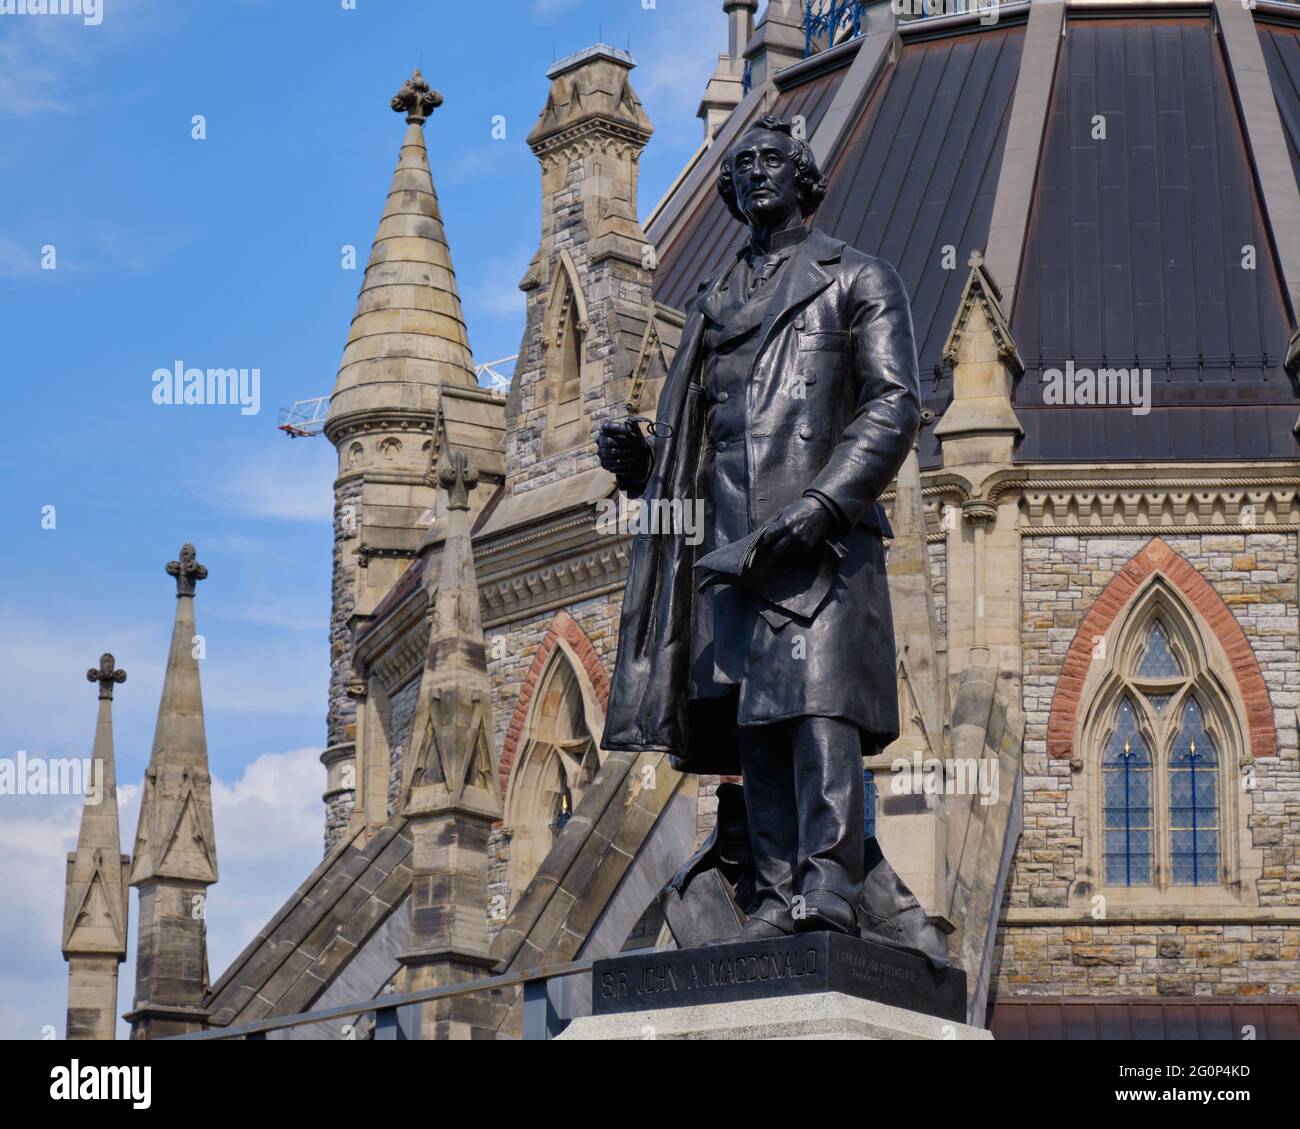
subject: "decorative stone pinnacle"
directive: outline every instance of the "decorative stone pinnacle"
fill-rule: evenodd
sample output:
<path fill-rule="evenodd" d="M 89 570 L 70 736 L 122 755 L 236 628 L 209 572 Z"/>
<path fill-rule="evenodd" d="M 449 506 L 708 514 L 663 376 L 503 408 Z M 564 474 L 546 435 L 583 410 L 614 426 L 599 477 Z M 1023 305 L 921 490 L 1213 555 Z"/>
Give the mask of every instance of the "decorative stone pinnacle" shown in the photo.
<path fill-rule="evenodd" d="M 170 562 L 166 567 L 167 573 L 177 579 L 177 598 L 195 595 L 196 583 L 207 578 L 208 572 L 206 567 L 197 562 L 195 546 L 186 543 L 182 548 L 179 560 Z"/>
<path fill-rule="evenodd" d="M 87 679 L 91 682 L 99 682 L 99 700 L 112 700 L 114 684 L 124 683 L 127 679 L 127 672 L 123 669 L 117 669 L 115 665 L 115 657 L 110 653 L 106 653 L 101 656 L 98 668 L 91 667 L 87 672 Z"/>
<path fill-rule="evenodd" d="M 449 494 L 448 509 L 453 510 L 469 510 L 469 493 L 478 483 L 478 471 L 469 464 L 464 452 L 451 452 L 449 460 L 439 468 L 439 483 Z"/>
<path fill-rule="evenodd" d="M 421 124 L 444 102 L 441 93 L 431 89 L 418 67 L 410 79 L 406 80 L 399 92 L 392 98 L 391 107 L 396 112 L 406 112 L 408 124 Z"/>

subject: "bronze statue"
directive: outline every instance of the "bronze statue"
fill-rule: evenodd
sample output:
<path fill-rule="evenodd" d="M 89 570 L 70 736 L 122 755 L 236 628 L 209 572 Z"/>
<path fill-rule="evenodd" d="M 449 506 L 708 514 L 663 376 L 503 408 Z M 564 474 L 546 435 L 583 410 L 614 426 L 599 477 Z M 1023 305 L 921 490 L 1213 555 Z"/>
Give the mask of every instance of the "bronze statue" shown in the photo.
<path fill-rule="evenodd" d="M 745 918 L 741 939 L 768 938 L 811 929 L 857 934 L 872 921 L 867 864 L 880 858 L 864 835 L 863 758 L 876 754 L 898 734 L 895 650 L 882 538 L 891 534 L 878 497 L 894 477 L 917 435 L 920 417 L 917 365 L 908 297 L 894 268 L 804 224 L 825 197 L 826 184 L 808 145 L 785 123 L 766 115 L 737 140 L 724 162 L 717 189 L 750 236 L 726 269 L 699 287 L 660 398 L 653 446 L 634 421 L 606 421 L 597 435 L 600 460 L 631 498 L 702 504 L 705 518 L 702 544 L 666 530 L 636 534 L 603 743 L 605 749 L 666 750 L 684 772 L 743 776 L 744 812 L 728 819 L 749 826 L 744 878 L 720 868 Z M 924 913 L 886 865 L 872 874 L 895 901 L 875 918 Z M 708 854 L 708 844 L 673 882 L 679 894 Z M 913 922 L 912 941 L 940 960 L 935 940 Z"/>

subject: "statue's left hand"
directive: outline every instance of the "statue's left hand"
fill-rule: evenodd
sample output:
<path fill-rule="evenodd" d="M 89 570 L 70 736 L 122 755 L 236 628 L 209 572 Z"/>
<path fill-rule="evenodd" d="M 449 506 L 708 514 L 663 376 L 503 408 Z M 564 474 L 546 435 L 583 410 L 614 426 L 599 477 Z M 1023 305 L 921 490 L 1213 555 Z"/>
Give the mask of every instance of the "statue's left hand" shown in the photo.
<path fill-rule="evenodd" d="M 805 496 L 787 506 L 770 521 L 763 537 L 763 545 L 778 557 L 809 551 L 819 546 L 831 532 L 833 525 L 833 517 L 827 507 L 814 498 Z"/>

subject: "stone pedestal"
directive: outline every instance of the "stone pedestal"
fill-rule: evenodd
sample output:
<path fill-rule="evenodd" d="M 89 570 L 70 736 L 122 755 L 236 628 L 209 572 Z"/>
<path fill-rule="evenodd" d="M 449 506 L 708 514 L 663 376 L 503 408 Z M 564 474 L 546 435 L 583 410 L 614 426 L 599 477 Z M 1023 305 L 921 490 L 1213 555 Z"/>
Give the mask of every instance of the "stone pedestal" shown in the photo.
<path fill-rule="evenodd" d="M 737 942 L 672 951 L 619 955 L 597 962 L 592 973 L 593 1016 L 575 1021 L 560 1037 L 572 1039 L 699 1038 L 810 1038 L 919 1039 L 988 1038 L 988 1033 L 966 1025 L 966 976 L 958 967 L 936 968 L 921 954 L 839 934 L 823 932 L 799 934 L 767 941 Z"/>
<path fill-rule="evenodd" d="M 991 1040 L 990 1031 L 838 992 L 820 992 L 806 995 L 778 997 L 593 1016 L 577 1019 L 560 1035 L 559 1039 L 618 1041 L 654 1039 L 798 1040 L 807 1039 L 848 1040 Z"/>

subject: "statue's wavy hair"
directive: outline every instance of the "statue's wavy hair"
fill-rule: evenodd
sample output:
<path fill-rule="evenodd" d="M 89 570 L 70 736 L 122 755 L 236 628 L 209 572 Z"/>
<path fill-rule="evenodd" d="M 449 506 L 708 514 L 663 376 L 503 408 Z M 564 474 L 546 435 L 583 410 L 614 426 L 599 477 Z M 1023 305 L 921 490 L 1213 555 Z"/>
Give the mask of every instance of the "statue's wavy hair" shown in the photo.
<path fill-rule="evenodd" d="M 794 146 L 792 158 L 796 172 L 796 185 L 801 215 L 806 218 L 815 212 L 827 195 L 827 178 L 820 170 L 810 147 L 805 140 L 795 137 L 793 123 L 782 120 L 772 115 L 762 115 L 746 131 L 744 136 L 757 131 L 767 131 L 785 134 L 792 139 Z M 716 188 L 732 216 L 744 225 L 749 221 L 738 207 L 730 157 L 730 152 L 724 157 Z"/>

